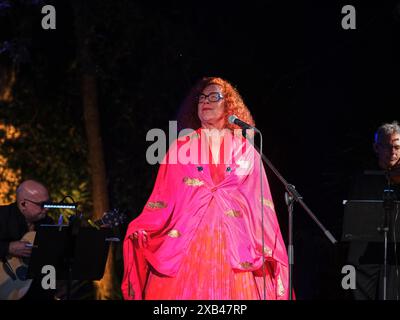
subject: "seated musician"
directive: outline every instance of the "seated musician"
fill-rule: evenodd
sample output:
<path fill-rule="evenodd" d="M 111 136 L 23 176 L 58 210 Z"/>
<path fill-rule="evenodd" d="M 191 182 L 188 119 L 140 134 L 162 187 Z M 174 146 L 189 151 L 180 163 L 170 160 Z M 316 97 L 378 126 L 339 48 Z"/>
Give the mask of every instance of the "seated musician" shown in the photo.
<path fill-rule="evenodd" d="M 19 185 L 16 192 L 16 202 L 4 206 L 0 206 L 0 258 L 2 263 L 6 263 L 7 259 L 14 257 L 23 259 L 30 257 L 32 249 L 28 240 L 23 237 L 30 231 L 35 231 L 38 225 L 43 224 L 52 224 L 53 220 L 47 216 L 47 209 L 43 208 L 42 204 L 49 200 L 49 194 L 47 189 L 42 183 L 32 180 L 26 180 Z M 42 290 L 39 279 L 31 281 L 28 292 L 22 297 L 25 299 L 32 299 L 36 300 L 47 299 L 52 299 L 53 294 L 52 290 Z M 7 273 L 2 271 L 6 270 L 1 267 L 0 274 L 0 292 L 9 281 Z M 17 299 L 22 298 L 18 292 L 14 292 L 14 296 L 9 298 Z M 11 290 L 9 295 L 13 295 L 12 289 L 6 289 Z M 0 297 L 3 299 L 9 299 L 6 297 Z"/>
<path fill-rule="evenodd" d="M 350 199 L 371 200 L 384 200 L 384 190 L 392 190 L 394 200 L 400 200 L 400 125 L 396 122 L 382 124 L 376 131 L 373 147 L 377 157 L 377 165 L 376 170 L 358 176 L 354 181 L 352 190 L 350 194 Z M 356 267 L 356 288 L 353 292 L 355 300 L 381 300 L 385 297 L 383 296 L 384 256 L 384 242 L 370 242 L 357 240 L 350 243 L 348 254 L 348 262 Z M 386 299 L 391 300 L 400 300 L 400 285 L 399 254 L 400 246 L 399 239 L 394 237 L 399 235 L 398 219 L 395 219 L 399 213 L 399 205 L 395 205 L 388 219 L 388 223 L 389 231 L 388 235 L 387 262 L 387 276 Z M 359 221 L 360 225 L 366 221 Z"/>

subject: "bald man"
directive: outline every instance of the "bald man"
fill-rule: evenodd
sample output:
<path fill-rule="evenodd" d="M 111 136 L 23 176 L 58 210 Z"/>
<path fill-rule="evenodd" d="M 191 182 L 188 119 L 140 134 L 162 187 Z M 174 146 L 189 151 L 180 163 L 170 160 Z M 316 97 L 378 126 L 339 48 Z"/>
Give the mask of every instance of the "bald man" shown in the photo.
<path fill-rule="evenodd" d="M 32 180 L 26 180 L 17 188 L 16 197 L 16 202 L 5 206 L 0 206 L 0 259 L 4 260 L 7 257 L 12 256 L 25 258 L 31 256 L 31 248 L 26 246 L 27 242 L 21 240 L 25 233 L 36 230 L 36 227 L 41 224 L 52 224 L 53 220 L 46 215 L 47 209 L 42 209 L 42 203 L 49 200 L 49 195 L 45 186 L 40 182 Z"/>

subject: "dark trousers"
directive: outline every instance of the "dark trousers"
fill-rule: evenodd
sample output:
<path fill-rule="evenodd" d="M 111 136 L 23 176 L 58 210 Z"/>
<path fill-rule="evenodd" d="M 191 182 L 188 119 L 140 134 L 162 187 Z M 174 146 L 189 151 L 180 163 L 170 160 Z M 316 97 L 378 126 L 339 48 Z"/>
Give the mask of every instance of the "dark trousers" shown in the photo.
<path fill-rule="evenodd" d="M 383 300 L 384 296 L 384 266 L 377 264 L 367 264 L 363 265 L 356 265 L 356 288 L 353 292 L 354 298 L 357 300 Z M 399 268 L 393 265 L 387 265 L 386 297 L 387 300 L 400 300 L 399 279 Z"/>
<path fill-rule="evenodd" d="M 354 265 L 356 272 L 356 289 L 353 290 L 354 299 L 359 300 L 383 300 L 384 294 L 384 267 L 383 263 L 384 251 L 382 244 L 372 244 L 365 242 L 355 242 L 350 244 L 348 258 L 348 263 Z M 394 256 L 393 255 L 393 247 L 390 247 L 388 251 L 388 256 L 386 278 L 386 300 L 400 300 L 400 268 Z"/>

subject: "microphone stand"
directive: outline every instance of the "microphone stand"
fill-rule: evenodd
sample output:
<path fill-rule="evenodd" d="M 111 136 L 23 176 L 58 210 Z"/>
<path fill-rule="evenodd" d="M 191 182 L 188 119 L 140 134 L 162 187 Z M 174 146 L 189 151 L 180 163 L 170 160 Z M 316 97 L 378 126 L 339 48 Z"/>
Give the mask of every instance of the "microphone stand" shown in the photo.
<path fill-rule="evenodd" d="M 303 198 L 296 189 L 294 185 L 288 183 L 283 177 L 280 173 L 273 165 L 269 159 L 253 144 L 253 145 L 260 154 L 262 158 L 267 165 L 275 175 L 282 183 L 286 189 L 285 196 L 285 201 L 288 208 L 289 217 L 288 220 L 289 225 L 288 226 L 289 231 L 288 240 L 288 250 L 289 272 L 289 300 L 293 300 L 293 278 L 294 256 L 293 231 L 293 208 L 294 202 L 298 202 L 318 226 L 329 240 L 335 245 L 337 241 L 333 236 L 322 224 L 314 214 L 303 201 Z M 260 134 L 262 140 L 262 135 L 260 131 L 253 127 L 253 129 Z M 244 136 L 246 137 L 245 133 L 245 129 L 243 129 Z"/>
<path fill-rule="evenodd" d="M 389 225 L 388 220 L 391 219 L 394 210 L 395 200 L 395 194 L 393 188 L 392 190 L 389 181 L 388 189 L 385 189 L 383 195 L 383 203 L 384 211 L 383 224 L 378 230 L 384 234 L 384 263 L 383 268 L 384 266 L 383 285 L 383 300 L 387 300 L 387 271 L 388 249 L 388 239 Z"/>

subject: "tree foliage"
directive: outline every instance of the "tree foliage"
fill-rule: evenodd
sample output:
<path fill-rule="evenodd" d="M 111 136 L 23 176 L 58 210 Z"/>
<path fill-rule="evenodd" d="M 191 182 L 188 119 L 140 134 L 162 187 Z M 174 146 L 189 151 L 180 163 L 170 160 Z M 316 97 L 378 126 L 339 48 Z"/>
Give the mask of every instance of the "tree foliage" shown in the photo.
<path fill-rule="evenodd" d="M 86 144 L 81 121 L 81 112 L 79 108 L 79 98 L 75 86 L 74 62 L 71 55 L 60 56 L 57 48 L 52 45 L 46 46 L 47 38 L 37 31 L 40 20 L 40 1 L 17 1 L 11 4 L 2 0 L 2 16 L 7 20 L 14 20 L 13 28 L 8 28 L 7 34 L 3 34 L 0 50 L 1 54 L 1 63 L 14 70 L 16 79 L 12 89 L 13 95 L 13 100 L 1 103 L 0 116 L 3 128 L 13 126 L 20 134 L 17 139 L 5 139 L 1 146 L 1 155 L 7 159 L 7 168 L 21 173 L 19 180 L 31 178 L 42 181 L 49 189 L 51 197 L 55 200 L 61 200 L 64 196 L 69 195 L 76 201 L 82 204 L 81 211 L 86 212 L 90 207 L 86 162 Z M 15 20 L 16 12 L 20 14 L 19 18 Z M 6 132 L 0 128 L 6 138 Z M 16 190 L 9 190 L 10 194 Z"/>

